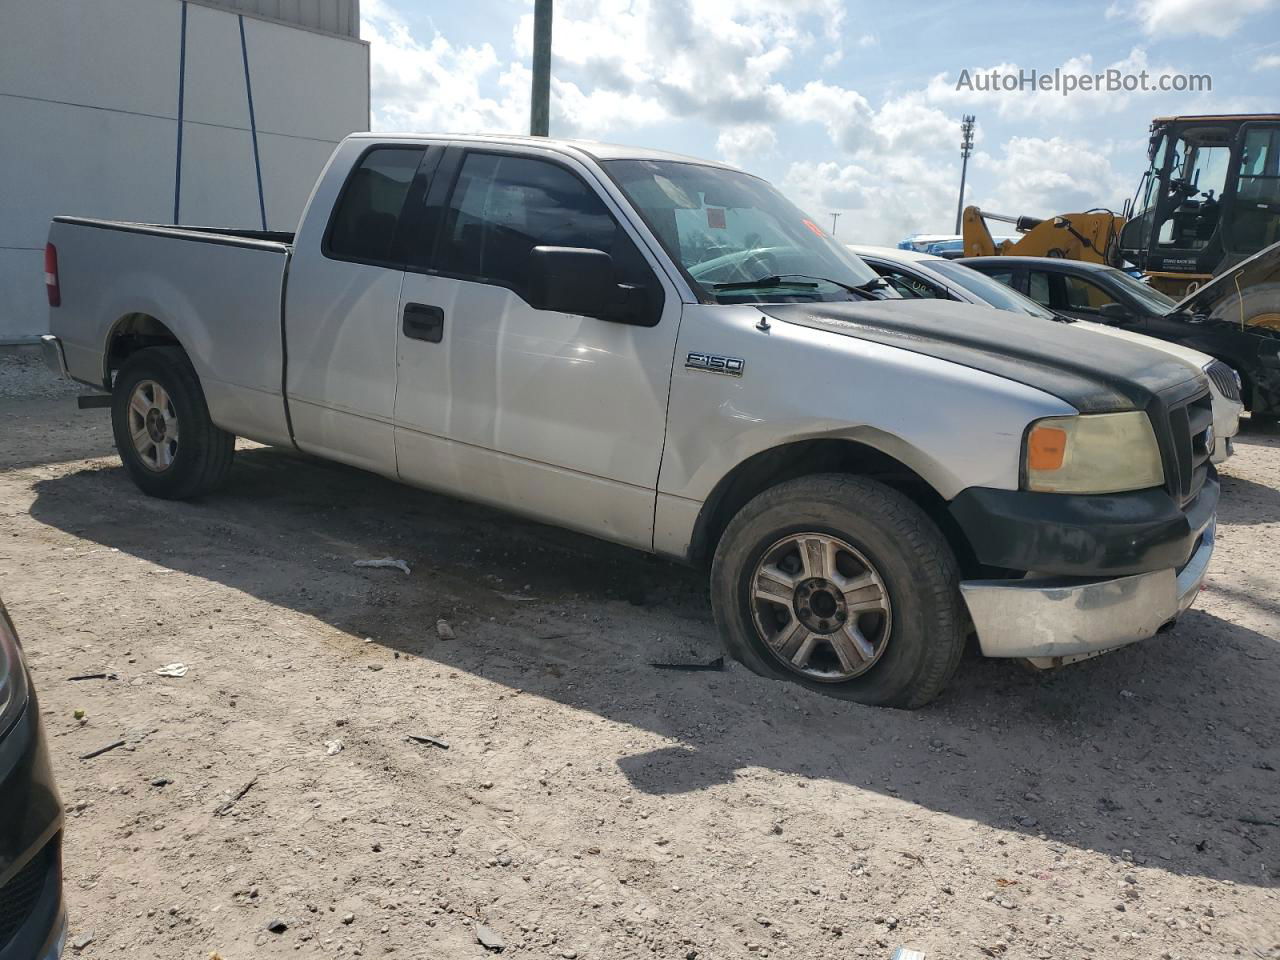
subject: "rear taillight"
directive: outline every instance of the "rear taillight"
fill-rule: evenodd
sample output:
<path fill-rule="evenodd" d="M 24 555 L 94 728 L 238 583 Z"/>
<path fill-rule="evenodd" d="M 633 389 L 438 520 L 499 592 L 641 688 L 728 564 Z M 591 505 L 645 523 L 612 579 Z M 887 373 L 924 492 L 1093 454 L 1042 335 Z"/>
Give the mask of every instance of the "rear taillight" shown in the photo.
<path fill-rule="evenodd" d="M 44 265 L 44 272 L 46 289 L 49 306 L 54 307 L 60 306 L 60 292 L 58 272 L 57 253 L 56 247 L 51 243 L 47 243 L 45 248 Z"/>

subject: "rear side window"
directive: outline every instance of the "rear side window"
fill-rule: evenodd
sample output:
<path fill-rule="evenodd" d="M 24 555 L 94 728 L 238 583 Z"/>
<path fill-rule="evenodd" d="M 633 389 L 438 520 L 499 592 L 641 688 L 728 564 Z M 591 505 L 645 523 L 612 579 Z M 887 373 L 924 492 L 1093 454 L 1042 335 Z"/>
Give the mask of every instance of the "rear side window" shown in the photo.
<path fill-rule="evenodd" d="M 560 246 L 602 250 L 613 257 L 617 282 L 649 286 L 653 279 L 647 263 L 596 193 L 576 176 L 556 164 L 524 157 L 471 153 L 464 160 L 446 212 L 440 241 L 432 267 L 440 273 L 506 287 L 527 299 L 529 258 L 535 246 Z"/>
<path fill-rule="evenodd" d="M 945 291 L 914 274 L 892 268 L 886 265 L 871 263 L 872 266 L 904 298 L 939 299 L 949 299 Z"/>
<path fill-rule="evenodd" d="M 412 181 L 424 154 L 424 149 L 378 148 L 368 152 L 352 172 L 340 196 L 331 221 L 325 253 L 332 258 L 378 263 L 390 262 L 397 225 Z"/>
<path fill-rule="evenodd" d="M 1028 295 L 1038 303 L 1047 306 L 1051 305 L 1050 282 L 1048 274 L 1041 271 L 1031 271 L 1029 275 L 1029 284 Z M 1062 307 L 1061 303 L 1052 305 Z"/>

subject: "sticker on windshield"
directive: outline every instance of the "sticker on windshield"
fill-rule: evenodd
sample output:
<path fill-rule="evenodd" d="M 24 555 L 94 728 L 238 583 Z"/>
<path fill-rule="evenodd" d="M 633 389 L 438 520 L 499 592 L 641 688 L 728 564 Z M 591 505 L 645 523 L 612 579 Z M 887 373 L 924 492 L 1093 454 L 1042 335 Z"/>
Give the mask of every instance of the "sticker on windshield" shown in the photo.
<path fill-rule="evenodd" d="M 706 207 L 707 224 L 710 229 L 726 229 L 726 211 L 722 208 Z"/>

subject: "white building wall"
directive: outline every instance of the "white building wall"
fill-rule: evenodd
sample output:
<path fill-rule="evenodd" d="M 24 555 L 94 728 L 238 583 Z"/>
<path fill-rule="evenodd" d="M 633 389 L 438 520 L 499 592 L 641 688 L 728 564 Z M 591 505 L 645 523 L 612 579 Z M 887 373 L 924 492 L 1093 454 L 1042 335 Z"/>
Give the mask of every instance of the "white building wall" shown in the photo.
<path fill-rule="evenodd" d="M 42 0 L 38 3 L 0 2 L 0 341 L 38 335 L 48 327 L 42 277 L 43 250 L 50 218 L 62 214 L 167 223 L 173 221 L 177 193 L 179 223 L 260 228 L 265 206 L 267 230 L 293 230 L 315 178 L 337 142 L 350 132 L 369 128 L 368 46 L 362 42 L 245 15 L 243 53 L 239 14 L 203 4 L 178 0 Z M 179 87 L 183 6 L 187 15 L 180 191 L 177 175 Z M 247 51 L 262 182 L 260 205 L 245 73 Z"/>

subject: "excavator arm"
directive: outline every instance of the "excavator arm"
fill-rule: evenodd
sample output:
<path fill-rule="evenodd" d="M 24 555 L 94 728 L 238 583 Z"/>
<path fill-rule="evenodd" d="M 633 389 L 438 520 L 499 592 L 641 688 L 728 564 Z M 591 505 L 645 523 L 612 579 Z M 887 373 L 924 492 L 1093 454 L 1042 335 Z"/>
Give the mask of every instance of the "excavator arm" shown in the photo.
<path fill-rule="evenodd" d="M 1084 261 L 1115 264 L 1115 246 L 1124 218 L 1104 210 L 1065 214 L 1042 220 L 1027 216 L 1011 216 L 983 211 L 974 205 L 964 208 L 962 219 L 962 235 L 964 256 L 1045 256 Z M 1006 240 L 996 244 L 987 225 L 987 219 L 1011 224 L 1021 236 L 1016 240 Z"/>

